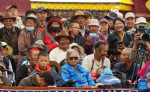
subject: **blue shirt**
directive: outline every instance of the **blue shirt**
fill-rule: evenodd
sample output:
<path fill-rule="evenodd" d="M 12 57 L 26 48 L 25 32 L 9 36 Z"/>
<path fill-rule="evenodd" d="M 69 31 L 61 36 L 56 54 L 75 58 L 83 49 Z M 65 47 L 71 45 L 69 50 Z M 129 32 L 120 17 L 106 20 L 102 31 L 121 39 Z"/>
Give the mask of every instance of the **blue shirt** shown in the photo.
<path fill-rule="evenodd" d="M 12 29 L 8 31 L 7 29 L 6 32 L 8 33 L 9 37 L 12 31 Z"/>
<path fill-rule="evenodd" d="M 76 64 L 79 70 L 79 72 L 78 72 L 71 66 L 67 63 L 68 64 L 65 64 L 62 68 L 62 72 L 61 76 L 65 82 L 70 81 L 68 80 L 78 81 L 75 83 L 76 87 L 81 87 L 86 84 L 87 85 L 91 86 L 95 86 L 95 84 L 91 76 L 90 75 L 88 70 L 84 69 L 84 67 L 78 64 Z M 71 86 L 74 87 L 74 85 Z"/>

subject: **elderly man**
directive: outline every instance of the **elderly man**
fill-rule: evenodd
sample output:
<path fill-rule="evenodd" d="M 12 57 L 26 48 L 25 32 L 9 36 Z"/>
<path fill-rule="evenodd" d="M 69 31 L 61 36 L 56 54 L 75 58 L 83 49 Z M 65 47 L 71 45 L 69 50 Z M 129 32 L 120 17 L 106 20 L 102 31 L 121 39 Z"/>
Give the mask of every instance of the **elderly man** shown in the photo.
<path fill-rule="evenodd" d="M 74 16 L 71 17 L 71 21 L 76 22 L 79 24 L 80 28 L 79 36 L 80 35 L 84 37 L 84 35 L 88 33 L 88 31 L 85 26 L 84 24 L 86 19 L 90 18 L 88 17 L 90 16 L 86 15 L 81 11 L 77 11 Z"/>
<path fill-rule="evenodd" d="M 17 71 L 16 74 L 16 85 L 18 85 L 22 79 L 28 76 L 32 71 L 32 69 L 33 71 L 37 63 L 37 56 L 40 50 L 39 49 L 35 47 L 35 48 L 30 49 L 28 52 L 28 60 L 24 61 Z"/>
<path fill-rule="evenodd" d="M 50 52 L 49 57 L 50 61 L 57 61 L 55 62 L 60 63 L 66 56 L 67 51 L 69 48 L 70 50 L 69 45 L 73 40 L 73 37 L 69 36 L 69 34 L 64 30 L 62 30 L 59 34 L 59 35 L 54 37 L 55 41 L 57 41 L 59 45 L 60 46 L 54 49 Z"/>
<path fill-rule="evenodd" d="M 40 24 L 39 18 L 38 20 L 37 17 L 34 15 L 30 15 L 28 16 L 24 16 L 22 19 L 24 25 L 26 26 L 24 30 L 21 31 L 19 36 L 18 43 L 19 55 L 20 59 L 21 57 L 26 55 L 27 53 L 27 49 L 28 49 L 30 45 L 34 44 L 37 40 L 42 40 L 42 35 L 39 29 L 38 31 L 37 28 L 39 28 Z"/>
<path fill-rule="evenodd" d="M 22 29 L 20 29 L 17 27 L 13 26 L 13 22 L 17 19 L 14 17 L 12 17 L 12 14 L 8 12 L 5 12 L 4 15 L 0 20 L 4 25 L 5 26 L 1 28 L 0 31 L 0 37 L 1 41 L 5 42 L 10 46 L 13 48 L 13 54 L 15 55 L 14 58 L 17 59 L 18 59 L 18 51 L 19 53 L 18 48 L 18 42 L 19 34 L 21 30 Z"/>
<path fill-rule="evenodd" d="M 104 66 L 108 68 L 110 68 L 110 60 L 106 57 L 105 57 L 107 54 L 108 48 L 108 44 L 106 40 L 100 40 L 102 41 L 97 41 L 94 45 L 93 50 L 94 48 L 94 53 L 90 55 L 86 56 L 82 62 L 82 66 L 86 69 L 89 70 L 90 73 L 95 73 L 98 68 Z"/>
<path fill-rule="evenodd" d="M 135 30 L 134 26 L 135 22 L 135 17 L 134 13 L 130 12 L 129 12 L 125 14 L 125 22 L 128 29 L 128 31 L 126 32 L 133 33 Z"/>
<path fill-rule="evenodd" d="M 116 69 L 120 72 L 122 72 L 126 74 L 126 78 L 127 80 L 131 80 L 132 78 L 133 73 L 135 65 L 137 64 L 133 63 L 132 62 L 129 57 L 131 53 L 131 48 L 126 48 L 124 49 L 123 50 L 121 54 L 121 62 L 117 63 L 114 65 L 114 69 Z M 138 64 L 135 72 L 134 80 L 138 72 L 139 66 Z"/>
<path fill-rule="evenodd" d="M 22 23 L 21 19 L 21 17 L 18 17 L 17 6 L 15 5 L 11 5 L 6 8 L 6 12 L 8 12 L 12 14 L 12 17 L 14 17 L 18 20 L 14 21 L 13 25 L 22 29 L 25 27 L 20 23 Z M 20 20 L 21 22 L 19 22 Z"/>
<path fill-rule="evenodd" d="M 43 7 L 39 7 L 36 12 L 36 15 L 39 20 L 40 20 L 40 24 L 39 28 L 42 34 L 43 39 L 44 38 L 47 31 L 47 24 L 46 20 L 47 16 L 47 10 Z"/>

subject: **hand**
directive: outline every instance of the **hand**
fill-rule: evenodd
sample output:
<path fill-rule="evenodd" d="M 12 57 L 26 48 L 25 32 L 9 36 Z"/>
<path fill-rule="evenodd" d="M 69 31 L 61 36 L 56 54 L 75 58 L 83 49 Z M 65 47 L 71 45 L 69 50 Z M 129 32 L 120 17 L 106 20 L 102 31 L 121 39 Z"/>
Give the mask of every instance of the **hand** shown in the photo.
<path fill-rule="evenodd" d="M 123 44 L 119 44 L 118 46 L 117 44 L 117 49 L 119 49 L 123 50 L 125 47 L 125 45 Z"/>
<path fill-rule="evenodd" d="M 68 31 L 67 27 L 65 27 L 67 28 L 63 27 L 63 30 L 68 33 Z"/>
<path fill-rule="evenodd" d="M 117 52 L 120 53 L 122 52 L 122 49 L 118 49 Z"/>
<path fill-rule="evenodd" d="M 12 88 L 12 83 L 10 81 L 10 85 Z"/>
<path fill-rule="evenodd" d="M 150 51 L 150 44 L 149 43 L 145 41 L 145 42 L 142 43 L 145 45 L 146 45 L 146 50 L 149 51 Z"/>
<path fill-rule="evenodd" d="M 96 88 L 96 86 L 91 86 L 91 88 Z"/>
<path fill-rule="evenodd" d="M 140 37 L 138 33 L 134 34 L 134 42 L 136 45 L 138 40 L 139 42 Z"/>
<path fill-rule="evenodd" d="M 100 38 L 96 38 L 96 41 L 100 41 Z"/>
<path fill-rule="evenodd" d="M 90 37 L 92 36 L 88 36 L 86 39 L 86 41 L 90 42 L 92 38 Z"/>
<path fill-rule="evenodd" d="M 91 86 L 84 84 L 86 85 L 81 86 L 84 87 L 89 87 Z"/>

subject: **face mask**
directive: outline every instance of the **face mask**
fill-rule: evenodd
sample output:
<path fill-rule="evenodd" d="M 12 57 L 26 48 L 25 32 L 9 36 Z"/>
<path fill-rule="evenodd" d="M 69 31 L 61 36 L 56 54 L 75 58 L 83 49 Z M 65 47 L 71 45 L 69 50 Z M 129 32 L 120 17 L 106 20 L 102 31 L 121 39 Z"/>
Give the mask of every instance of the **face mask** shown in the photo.
<path fill-rule="evenodd" d="M 26 29 L 30 32 L 34 30 L 35 29 L 34 26 L 30 27 L 27 27 L 26 25 Z"/>
<path fill-rule="evenodd" d="M 52 27 L 51 30 L 55 33 L 59 32 L 58 33 L 60 32 L 60 28 L 58 27 Z"/>

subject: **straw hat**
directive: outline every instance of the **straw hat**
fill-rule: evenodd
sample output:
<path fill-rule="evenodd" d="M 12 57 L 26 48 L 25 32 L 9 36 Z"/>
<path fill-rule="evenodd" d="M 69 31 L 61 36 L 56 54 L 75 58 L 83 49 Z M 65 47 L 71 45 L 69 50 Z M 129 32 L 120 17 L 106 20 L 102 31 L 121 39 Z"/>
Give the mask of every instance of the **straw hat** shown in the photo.
<path fill-rule="evenodd" d="M 71 21 L 74 21 L 78 16 L 82 16 L 86 19 L 90 18 L 88 17 L 90 16 L 86 15 L 81 11 L 77 11 L 74 16 L 71 17 Z"/>
<path fill-rule="evenodd" d="M 35 20 L 37 24 L 36 28 L 39 28 L 40 26 L 40 20 L 34 15 L 32 14 L 28 16 L 23 16 L 22 19 L 23 24 L 26 25 L 26 21 L 28 18 L 33 19 Z"/>
<path fill-rule="evenodd" d="M 61 68 L 60 64 L 59 64 L 55 61 L 50 61 L 50 65 L 49 63 L 50 67 L 51 67 L 55 66 L 58 71 L 56 71 L 60 77 L 61 75 Z"/>
<path fill-rule="evenodd" d="M 79 48 L 80 53 L 79 53 L 81 57 L 84 53 L 84 50 L 82 46 L 81 46 L 76 43 L 72 43 L 71 45 L 70 43 L 70 48 L 74 47 L 74 46 Z"/>
<path fill-rule="evenodd" d="M 5 12 L 4 15 L 0 20 L 0 22 L 1 22 L 6 19 L 13 19 L 14 22 L 16 19 L 15 17 L 12 17 L 12 14 L 8 12 Z"/>
<path fill-rule="evenodd" d="M 62 37 L 68 37 L 68 38 L 71 44 L 72 40 L 73 42 L 73 38 L 74 37 L 70 36 L 69 35 L 66 31 L 62 30 L 59 34 L 59 35 L 54 37 L 54 40 L 58 42 L 61 36 Z"/>
<path fill-rule="evenodd" d="M 91 25 L 95 25 L 99 27 L 98 30 L 100 30 L 100 28 L 99 21 L 96 19 L 90 19 L 89 21 L 89 25 L 87 26 L 87 30 L 89 30 L 89 26 Z"/>

